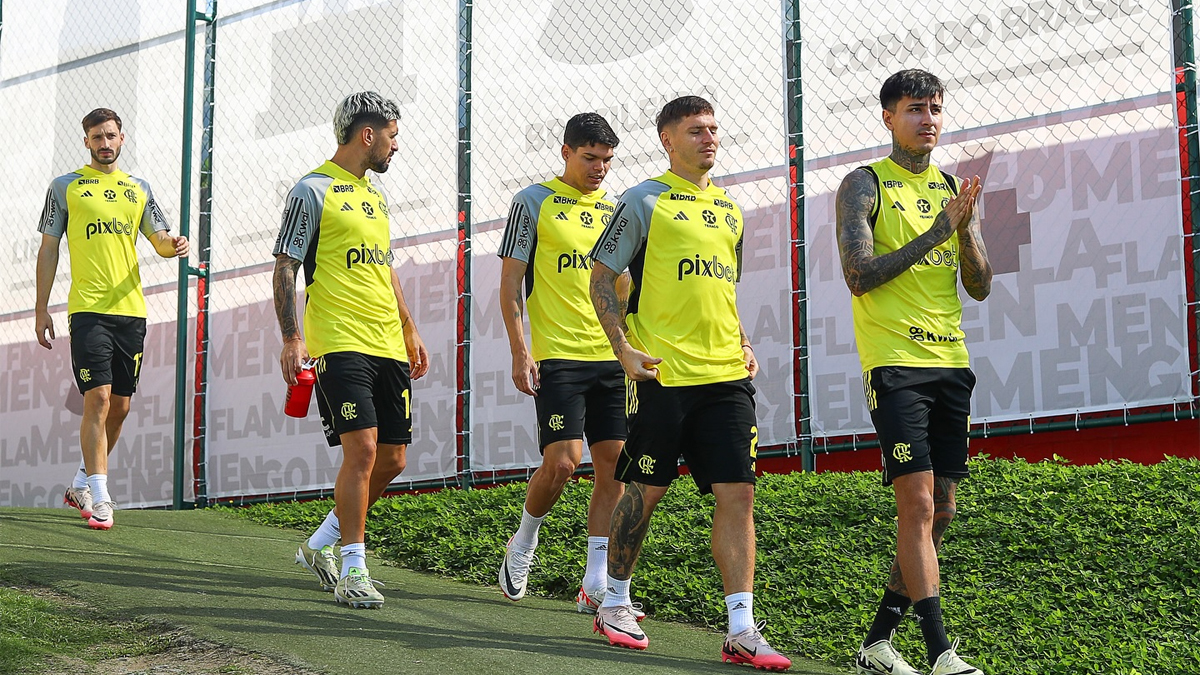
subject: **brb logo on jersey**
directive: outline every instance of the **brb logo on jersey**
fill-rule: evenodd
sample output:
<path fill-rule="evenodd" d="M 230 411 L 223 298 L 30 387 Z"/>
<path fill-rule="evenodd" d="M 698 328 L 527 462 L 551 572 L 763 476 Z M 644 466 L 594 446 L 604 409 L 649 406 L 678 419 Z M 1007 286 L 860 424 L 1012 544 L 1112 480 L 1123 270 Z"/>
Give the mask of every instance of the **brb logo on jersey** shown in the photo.
<path fill-rule="evenodd" d="M 594 264 L 591 258 L 586 254 L 580 254 L 576 249 L 569 253 L 562 253 L 558 258 L 558 272 L 562 273 L 564 269 L 572 269 L 591 270 Z"/>
<path fill-rule="evenodd" d="M 736 274 L 734 268 L 721 262 L 715 254 L 711 260 L 701 260 L 698 253 L 692 258 L 683 258 L 679 260 L 677 272 L 677 280 L 682 281 L 685 276 L 694 276 L 714 278 L 734 283 Z"/>
<path fill-rule="evenodd" d="M 108 221 L 99 220 L 88 223 L 85 230 L 86 234 L 86 239 L 89 240 L 94 235 L 100 235 L 107 234 L 128 236 L 133 233 L 134 227 L 132 223 L 123 223 L 114 218 Z"/>
<path fill-rule="evenodd" d="M 394 255 L 392 251 L 383 249 L 376 245 L 369 248 L 363 243 L 358 247 L 348 249 L 346 253 L 346 268 L 350 269 L 356 264 L 378 265 L 382 266 L 386 265 L 390 266 L 394 260 Z"/>

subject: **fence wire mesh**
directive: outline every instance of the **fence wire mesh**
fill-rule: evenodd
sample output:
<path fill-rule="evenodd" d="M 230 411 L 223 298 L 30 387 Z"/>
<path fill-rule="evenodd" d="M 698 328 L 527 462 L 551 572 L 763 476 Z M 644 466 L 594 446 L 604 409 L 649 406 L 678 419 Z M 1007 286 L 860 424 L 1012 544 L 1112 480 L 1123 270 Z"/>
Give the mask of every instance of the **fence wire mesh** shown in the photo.
<path fill-rule="evenodd" d="M 936 2 L 920 15 L 898 15 L 882 2 L 852 3 L 850 7 L 809 8 L 802 14 L 806 202 L 813 434 L 836 436 L 870 431 L 846 290 L 836 252 L 833 196 L 846 173 L 890 153 L 890 137 L 880 118 L 877 88 L 888 75 L 904 67 L 921 67 L 938 74 L 946 84 L 945 129 L 932 161 L 951 173 L 985 180 L 981 206 L 984 238 L 995 274 L 991 296 L 981 304 L 964 297 L 963 326 L 978 379 L 972 419 L 989 422 L 1159 405 L 1189 404 L 1192 397 L 1181 214 L 1171 6 L 1166 3 L 1080 1 L 975 7 Z"/>
<path fill-rule="evenodd" d="M 846 172 L 889 153 L 876 95 L 883 78 L 900 68 L 925 67 L 947 81 L 946 128 L 934 161 L 951 173 L 984 177 L 983 232 L 998 276 L 984 304 L 965 299 L 964 326 L 978 377 L 974 419 L 991 425 L 1193 405 L 1196 386 L 1191 220 L 1194 187 L 1180 184 L 1180 152 L 1195 145 L 1195 84 L 1189 6 L 1126 0 L 1072 0 L 969 7 L 937 1 L 911 17 L 878 0 L 859 0 L 828 7 L 763 0 L 617 0 L 417 4 L 408 0 L 223 0 L 212 44 L 199 31 L 196 54 L 214 48 L 215 79 L 205 80 L 205 58 L 197 58 L 195 80 L 217 102 L 212 115 L 182 109 L 183 3 L 113 0 L 99 21 L 64 1 L 6 4 L 0 52 L 0 121 L 22 132 L 0 162 L 10 179 L 1 196 L 12 247 L 0 284 L 0 345 L 13 365 L 0 376 L 0 503 L 45 504 L 74 468 L 78 420 L 60 411 L 79 409 L 63 349 L 45 353 L 31 341 L 38 234 L 34 230 L 49 180 L 86 162 L 78 119 L 97 104 L 118 109 L 125 121 L 124 168 L 150 180 L 171 223 L 180 218 L 181 135 L 187 119 L 211 157 L 196 152 L 194 185 L 209 181 L 211 205 L 197 197 L 196 256 L 205 263 L 203 372 L 188 367 L 200 414 L 188 418 L 199 488 L 214 499 L 313 494 L 331 486 L 339 457 L 324 444 L 315 415 L 301 422 L 284 417 L 269 256 L 290 186 L 333 154 L 332 109 L 346 93 L 371 88 L 401 103 L 401 147 L 388 172 L 373 178 L 389 201 L 397 272 L 432 358 L 430 374 L 414 385 L 415 438 L 400 486 L 496 481 L 537 464 L 533 405 L 510 382 L 507 342 L 498 302 L 498 243 L 513 194 L 559 173 L 562 126 L 574 112 L 600 111 L 622 139 L 605 186 L 612 196 L 668 168 L 653 122 L 663 103 L 680 94 L 702 94 L 714 103 L 723 141 L 713 176 L 746 212 L 745 275 L 739 287 L 739 311 L 763 369 L 756 383 L 761 447 L 785 452 L 869 433 L 849 304 L 835 248 L 833 194 Z M 139 456 L 123 504 L 158 504 L 169 496 L 176 264 L 158 259 L 143 242 L 141 264 L 151 315 L 146 374 L 118 452 Z M 50 305 L 64 333 L 68 257 L 64 252 Z M 189 345 L 195 345 L 196 289 L 189 300 Z M 1184 176 L 1196 175 L 1196 153 L 1184 154 Z"/>
<path fill-rule="evenodd" d="M 181 135 L 184 117 L 180 97 L 183 66 L 182 11 L 160 3 L 118 0 L 105 4 L 102 20 L 63 0 L 37 3 L 5 3 L 0 60 L 0 121 L 15 132 L 0 165 L 9 177 L 1 193 L 4 213 L 0 229 L 9 245 L 0 282 L 0 356 L 7 365 L 0 405 L 0 428 L 4 428 L 0 466 L 0 503 L 55 506 L 79 463 L 78 438 L 82 401 L 71 374 L 66 303 L 70 282 L 70 251 L 63 241 L 49 306 L 57 337 L 52 351 L 43 350 L 33 338 L 37 256 L 43 238 L 36 230 L 51 179 L 77 170 L 90 161 L 80 120 L 92 109 L 107 106 L 121 115 L 125 142 L 118 160 L 121 170 L 149 181 L 157 201 L 173 231 L 178 233 L 180 208 Z M 113 497 L 129 507 L 171 502 L 172 448 L 176 262 L 159 257 L 145 239 L 137 244 L 138 263 L 146 297 L 149 322 L 140 388 L 109 471 Z"/>
<path fill-rule="evenodd" d="M 499 306 L 500 259 L 496 255 L 511 200 L 520 189 L 561 175 L 564 122 L 577 112 L 596 111 L 606 118 L 621 140 L 603 187 L 613 199 L 628 187 L 664 173 L 669 166 L 655 127 L 655 117 L 663 104 L 681 94 L 700 94 L 713 102 L 723 138 L 713 175 L 745 212 L 745 272 L 738 290 L 740 313 L 764 370 L 756 381 L 761 445 L 779 444 L 796 435 L 791 412 L 790 321 L 783 98 L 779 74 L 781 7 L 778 2 L 703 3 L 681 0 L 647 3 L 624 0 L 586 2 L 576 0 L 534 4 L 511 1 L 484 2 L 475 7 L 472 189 L 475 230 L 471 276 L 474 304 L 471 338 L 472 469 L 490 479 L 490 472 L 526 468 L 539 462 L 533 401 L 512 385 L 508 342 Z M 580 39 L 581 25 L 595 38 Z"/>

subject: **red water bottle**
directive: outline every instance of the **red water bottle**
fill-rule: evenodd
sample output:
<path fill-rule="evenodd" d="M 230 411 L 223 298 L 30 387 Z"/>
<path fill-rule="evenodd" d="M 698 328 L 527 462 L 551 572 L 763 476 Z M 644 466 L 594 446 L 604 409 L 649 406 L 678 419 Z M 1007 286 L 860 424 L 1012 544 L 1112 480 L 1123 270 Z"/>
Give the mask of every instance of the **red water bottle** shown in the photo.
<path fill-rule="evenodd" d="M 296 374 L 296 384 L 289 386 L 286 396 L 284 411 L 286 415 L 297 418 L 303 418 L 307 417 L 314 384 L 316 378 L 310 366 L 306 365 Z"/>

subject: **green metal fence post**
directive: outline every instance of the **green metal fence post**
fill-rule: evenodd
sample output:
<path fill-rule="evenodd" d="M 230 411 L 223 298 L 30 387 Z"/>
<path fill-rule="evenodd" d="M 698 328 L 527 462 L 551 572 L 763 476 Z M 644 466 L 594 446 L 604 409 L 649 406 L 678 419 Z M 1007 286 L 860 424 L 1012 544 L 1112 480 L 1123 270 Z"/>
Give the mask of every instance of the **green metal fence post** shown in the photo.
<path fill-rule="evenodd" d="M 207 506 L 207 417 L 208 361 L 210 338 L 210 325 L 211 297 L 213 277 L 211 273 L 211 249 L 213 158 L 213 120 L 215 97 L 215 59 L 217 24 L 217 0 L 209 0 L 206 19 L 202 112 L 202 133 L 200 153 L 199 209 L 197 228 L 197 253 L 200 276 L 197 282 L 198 309 L 196 331 L 196 356 L 193 407 L 193 490 L 197 506 Z"/>
<path fill-rule="evenodd" d="M 199 277 L 205 274 L 203 270 L 190 266 L 186 257 L 178 260 L 176 364 L 173 487 L 173 508 L 179 510 L 189 505 L 184 500 L 185 447 L 184 412 L 186 404 L 187 354 L 188 336 L 188 286 L 191 275 Z M 192 128 L 194 120 L 194 85 L 196 20 L 211 21 L 210 16 L 196 12 L 196 0 L 187 0 L 185 25 L 184 90 L 181 165 L 180 209 L 180 235 L 187 238 L 190 234 L 192 159 Z"/>
<path fill-rule="evenodd" d="M 456 420 L 460 467 L 459 484 L 463 489 L 471 487 L 470 444 L 470 407 L 471 401 L 470 354 L 472 305 L 471 290 L 471 250 L 472 228 L 471 193 L 471 114 L 472 92 L 471 78 L 473 5 L 472 0 L 459 0 L 459 31 L 458 40 L 459 88 L 458 124 L 459 138 L 457 167 L 458 181 L 458 266 L 458 343 L 457 347 L 458 365 L 458 396 Z"/>
<path fill-rule="evenodd" d="M 1200 221 L 1200 182 L 1197 178 L 1200 174 L 1200 118 L 1197 108 L 1197 86 L 1194 17 L 1193 2 L 1185 1 L 1180 8 L 1180 15 L 1182 34 L 1182 62 L 1186 111 L 1186 130 L 1188 161 L 1186 186 L 1189 191 L 1190 219 L 1187 230 L 1191 235 L 1193 276 L 1192 301 L 1200 301 L 1200 276 L 1194 272 L 1200 257 L 1200 239 L 1197 235 Z M 1193 305 L 1193 343 L 1191 347 L 1193 356 L 1200 361 L 1200 304 Z M 1200 377 L 1192 373 L 1193 401 L 1200 399 Z"/>
<path fill-rule="evenodd" d="M 791 0 L 786 4 L 784 25 L 786 88 L 787 133 L 789 157 L 789 195 L 792 238 L 793 348 L 795 430 L 804 471 L 815 471 L 815 458 L 812 452 L 812 441 L 808 369 L 806 261 L 804 161 L 801 66 L 802 50 L 799 0 Z"/>

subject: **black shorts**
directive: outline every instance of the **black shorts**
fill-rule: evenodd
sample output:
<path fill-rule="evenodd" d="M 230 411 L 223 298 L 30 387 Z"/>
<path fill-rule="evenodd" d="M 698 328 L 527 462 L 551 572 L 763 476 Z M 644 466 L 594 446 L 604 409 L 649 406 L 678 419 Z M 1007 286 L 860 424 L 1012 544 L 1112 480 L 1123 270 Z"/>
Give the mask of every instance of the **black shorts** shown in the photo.
<path fill-rule="evenodd" d="M 590 362 L 558 359 L 546 359 L 538 363 L 540 385 L 535 400 L 538 422 L 539 448 L 543 453 L 546 446 L 559 441 L 583 439 L 585 435 L 589 444 L 612 440 L 625 440 L 627 433 L 625 410 L 624 371 L 617 361 Z"/>
<path fill-rule="evenodd" d="M 87 312 L 78 312 L 70 315 L 68 319 L 73 373 L 80 392 L 84 393 L 98 386 L 112 385 L 111 395 L 129 397 L 135 392 L 140 374 L 147 322 L 145 318 L 102 314 Z"/>
<path fill-rule="evenodd" d="M 755 414 L 754 389 L 749 377 L 738 381 L 679 387 L 664 387 L 655 380 L 627 383 L 627 410 L 630 435 L 616 466 L 616 479 L 627 483 L 633 481 L 652 486 L 667 487 L 678 475 L 678 460 L 682 455 L 701 493 L 710 493 L 713 483 L 754 483 L 758 433 Z"/>
<path fill-rule="evenodd" d="M 411 387 L 409 364 L 402 361 L 354 352 L 335 352 L 321 356 L 316 367 L 316 394 L 319 412 L 327 442 L 332 448 L 341 445 L 340 434 L 373 427 L 378 427 L 377 443 L 406 445 L 412 442 Z"/>
<path fill-rule="evenodd" d="M 971 395 L 977 379 L 970 368 L 929 368 L 884 366 L 872 369 L 864 377 L 865 395 L 882 451 L 884 485 L 890 485 L 895 477 L 918 472 L 932 471 L 936 477 L 963 478 L 969 474 L 967 463 Z"/>

